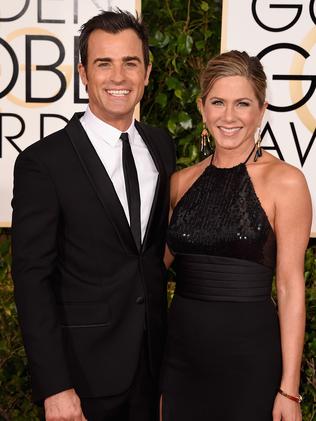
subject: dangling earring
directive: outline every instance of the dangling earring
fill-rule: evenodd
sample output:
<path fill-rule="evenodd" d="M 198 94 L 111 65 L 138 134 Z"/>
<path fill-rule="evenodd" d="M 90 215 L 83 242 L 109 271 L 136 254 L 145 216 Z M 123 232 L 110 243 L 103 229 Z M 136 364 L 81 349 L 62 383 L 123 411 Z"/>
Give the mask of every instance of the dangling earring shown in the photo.
<path fill-rule="evenodd" d="M 201 158 L 205 158 L 210 155 L 214 153 L 214 149 L 215 149 L 209 133 L 205 123 L 203 121 L 203 128 L 201 133 L 200 146 L 200 152 Z"/>
<path fill-rule="evenodd" d="M 261 130 L 259 127 L 258 137 L 256 143 L 255 142 L 256 152 L 254 158 L 254 162 L 256 162 L 262 155 L 262 151 L 261 144 L 262 140 L 261 135 Z"/>

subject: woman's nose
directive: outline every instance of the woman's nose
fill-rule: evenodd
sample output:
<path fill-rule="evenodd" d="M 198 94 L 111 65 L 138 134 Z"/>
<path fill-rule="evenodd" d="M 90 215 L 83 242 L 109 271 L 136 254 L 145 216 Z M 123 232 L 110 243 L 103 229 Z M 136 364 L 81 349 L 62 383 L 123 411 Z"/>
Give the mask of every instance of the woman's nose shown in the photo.
<path fill-rule="evenodd" d="M 225 119 L 228 121 L 233 121 L 235 117 L 234 107 L 229 105 L 228 104 L 225 108 Z"/>

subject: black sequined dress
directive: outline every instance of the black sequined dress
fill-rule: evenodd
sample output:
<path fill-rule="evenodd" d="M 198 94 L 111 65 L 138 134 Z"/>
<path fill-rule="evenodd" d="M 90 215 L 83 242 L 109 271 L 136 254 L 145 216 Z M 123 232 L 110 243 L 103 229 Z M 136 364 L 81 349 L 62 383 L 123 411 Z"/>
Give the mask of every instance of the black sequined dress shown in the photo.
<path fill-rule="evenodd" d="M 176 257 L 176 290 L 169 314 L 169 325 L 165 356 L 162 372 L 163 421 L 272 421 L 272 406 L 281 380 L 281 354 L 279 324 L 276 309 L 271 297 L 271 287 L 275 264 L 276 240 L 272 228 L 255 192 L 245 162 L 228 169 L 209 166 L 188 190 L 175 207 L 168 231 L 168 245 Z"/>

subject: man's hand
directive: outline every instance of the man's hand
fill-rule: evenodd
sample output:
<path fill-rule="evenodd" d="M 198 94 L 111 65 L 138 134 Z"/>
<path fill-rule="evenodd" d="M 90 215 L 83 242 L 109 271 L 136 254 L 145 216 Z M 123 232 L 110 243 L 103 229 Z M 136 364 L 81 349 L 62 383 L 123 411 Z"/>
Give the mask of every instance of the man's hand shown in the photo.
<path fill-rule="evenodd" d="M 74 389 L 70 389 L 51 396 L 45 399 L 44 405 L 45 411 L 45 417 L 46 421 L 87 421 L 82 411 L 81 407 L 80 400 Z"/>

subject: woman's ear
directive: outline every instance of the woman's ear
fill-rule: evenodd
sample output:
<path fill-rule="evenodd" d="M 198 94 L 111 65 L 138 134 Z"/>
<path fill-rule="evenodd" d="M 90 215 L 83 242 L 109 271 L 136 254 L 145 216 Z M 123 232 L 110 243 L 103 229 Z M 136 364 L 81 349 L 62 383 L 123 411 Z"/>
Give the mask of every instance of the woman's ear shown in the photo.
<path fill-rule="evenodd" d="M 202 116 L 203 120 L 203 122 L 205 122 L 204 113 L 204 107 L 203 103 L 202 98 L 199 97 L 197 100 L 197 105 L 198 109 Z"/>
<path fill-rule="evenodd" d="M 259 128 L 261 126 L 264 115 L 266 110 L 268 106 L 268 102 L 266 100 L 262 106 L 260 118 L 258 124 Z"/>

